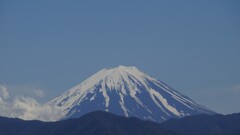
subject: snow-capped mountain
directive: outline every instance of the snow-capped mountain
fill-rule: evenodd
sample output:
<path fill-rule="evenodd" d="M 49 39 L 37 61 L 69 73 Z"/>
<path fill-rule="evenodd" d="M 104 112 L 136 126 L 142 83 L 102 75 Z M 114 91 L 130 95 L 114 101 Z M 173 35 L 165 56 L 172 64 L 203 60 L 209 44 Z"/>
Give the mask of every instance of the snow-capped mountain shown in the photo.
<path fill-rule="evenodd" d="M 152 120 L 157 122 L 161 122 L 167 119 L 175 117 L 180 117 L 197 114 L 205 113 L 209 114 L 214 113 L 213 112 L 200 105 L 196 103 L 192 100 L 178 92 L 164 83 L 142 72 L 135 67 L 130 67 L 121 66 L 114 68 L 106 68 L 101 70 L 83 82 L 67 91 L 60 96 L 47 103 L 61 110 L 64 115 L 62 119 L 73 118 L 79 117 L 87 113 L 98 110 L 102 110 L 110 112 L 128 117 L 133 116 L 137 117 L 141 119 Z"/>

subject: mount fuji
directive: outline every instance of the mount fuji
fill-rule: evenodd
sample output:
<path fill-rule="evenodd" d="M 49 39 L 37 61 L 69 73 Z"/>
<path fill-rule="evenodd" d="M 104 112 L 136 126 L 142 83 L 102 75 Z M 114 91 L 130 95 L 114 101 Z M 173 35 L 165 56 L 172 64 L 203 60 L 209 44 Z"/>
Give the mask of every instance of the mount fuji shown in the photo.
<path fill-rule="evenodd" d="M 101 110 L 128 117 L 137 117 L 141 119 L 154 121 L 157 122 L 162 122 L 170 118 L 180 118 L 186 116 L 200 114 L 213 114 L 214 112 L 201 105 L 198 104 L 186 96 L 178 92 L 166 84 L 142 72 L 134 66 L 130 67 L 121 66 L 113 68 L 106 68 L 101 70 L 84 81 L 47 103 L 48 104 L 59 109 L 64 113 L 62 119 L 75 118 L 79 117 L 87 113 L 92 112 L 97 110 Z"/>

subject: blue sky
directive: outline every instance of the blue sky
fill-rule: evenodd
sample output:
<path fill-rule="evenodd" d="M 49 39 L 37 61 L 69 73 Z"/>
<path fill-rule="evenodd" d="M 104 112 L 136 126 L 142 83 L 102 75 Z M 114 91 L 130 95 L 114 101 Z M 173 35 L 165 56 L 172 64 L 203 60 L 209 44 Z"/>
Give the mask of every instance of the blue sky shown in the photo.
<path fill-rule="evenodd" d="M 114 67 L 119 65 L 134 66 L 160 80 L 168 84 L 182 93 L 192 98 L 197 102 L 206 106 L 217 112 L 226 114 L 240 111 L 240 64 L 240 1 L 236 0 L 205 0 L 199 1 L 185 0 L 181 1 L 153 0 L 148 1 L 138 0 L 127 0 L 117 1 L 111 0 L 95 1 L 91 0 L 69 1 L 62 0 L 54 1 L 45 0 L 41 1 L 23 0 L 1 0 L 0 5 L 0 84 L 7 87 L 12 95 L 19 94 L 31 96 L 35 96 L 39 102 L 43 103 L 58 95 L 84 80 L 99 70 L 106 67 Z M 31 93 L 32 90 L 43 91 L 40 95 Z"/>

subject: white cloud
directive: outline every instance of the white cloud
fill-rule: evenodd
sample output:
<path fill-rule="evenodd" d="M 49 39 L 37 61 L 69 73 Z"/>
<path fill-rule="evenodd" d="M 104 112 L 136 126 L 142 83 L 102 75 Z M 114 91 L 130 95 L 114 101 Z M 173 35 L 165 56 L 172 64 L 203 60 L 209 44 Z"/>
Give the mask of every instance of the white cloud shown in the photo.
<path fill-rule="evenodd" d="M 10 99 L 9 98 L 8 89 L 5 87 L 1 85 L 0 90 L 0 95 L 1 93 L 0 100 L 0 116 L 15 118 L 18 118 L 26 120 L 32 120 L 51 121 L 55 121 L 60 119 L 62 115 L 60 110 L 51 106 L 47 104 L 42 104 L 38 103 L 35 99 L 28 97 L 20 96 L 16 96 Z M 39 91 L 37 91 L 37 95 L 38 93 L 40 96 L 44 94 Z"/>
<path fill-rule="evenodd" d="M 238 91 L 240 91 L 240 84 L 238 84 L 234 86 L 233 89 L 233 90 Z"/>
<path fill-rule="evenodd" d="M 41 90 L 36 89 L 34 90 L 33 91 L 33 92 L 36 96 L 41 98 L 42 97 L 44 96 L 44 92 Z"/>
<path fill-rule="evenodd" d="M 9 94 L 6 87 L 2 85 L 0 85 L 0 98 L 3 100 L 5 100 L 9 98 Z"/>
<path fill-rule="evenodd" d="M 11 92 L 11 97 L 18 96 L 24 96 L 31 97 L 35 99 L 40 99 L 45 98 L 45 94 L 42 90 L 41 86 L 33 85 L 26 84 L 18 85 L 11 85 L 13 84 L 9 85 L 10 84 L 6 85 L 1 85 L 0 83 L 0 88 L 1 90 L 1 86 L 5 88 L 10 94 Z"/>

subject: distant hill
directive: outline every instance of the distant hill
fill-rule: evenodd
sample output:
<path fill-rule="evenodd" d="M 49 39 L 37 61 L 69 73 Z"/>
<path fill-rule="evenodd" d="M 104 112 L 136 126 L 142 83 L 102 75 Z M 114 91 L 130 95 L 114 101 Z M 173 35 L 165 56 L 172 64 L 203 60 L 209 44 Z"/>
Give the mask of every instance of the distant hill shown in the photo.
<path fill-rule="evenodd" d="M 54 122 L 27 121 L 25 121 L 18 119 L 5 118 L 1 117 L 0 120 L 0 135 L 171 135 L 173 134 L 163 129 L 160 124 L 148 121 L 143 121 L 136 118 L 127 118 L 122 116 L 118 116 L 110 113 L 100 111 L 96 111 L 85 115 L 80 118 L 74 119 L 70 119 L 62 121 Z"/>
<path fill-rule="evenodd" d="M 148 121 L 141 120 L 137 118 L 129 118 L 101 111 L 97 111 L 86 114 L 79 118 L 60 121 L 54 122 L 26 121 L 18 119 L 10 118 L 0 117 L 0 135 L 240 135 L 240 114 L 220 115 L 201 115 L 191 116 L 183 118 L 177 119 L 171 119 L 161 124 Z"/>
<path fill-rule="evenodd" d="M 215 115 L 210 115 L 200 114 L 202 115 L 191 116 L 179 119 L 171 119 L 161 124 L 165 129 L 179 133 L 179 135 L 240 135 L 240 113 L 236 114 L 224 115 L 217 114 Z"/>

